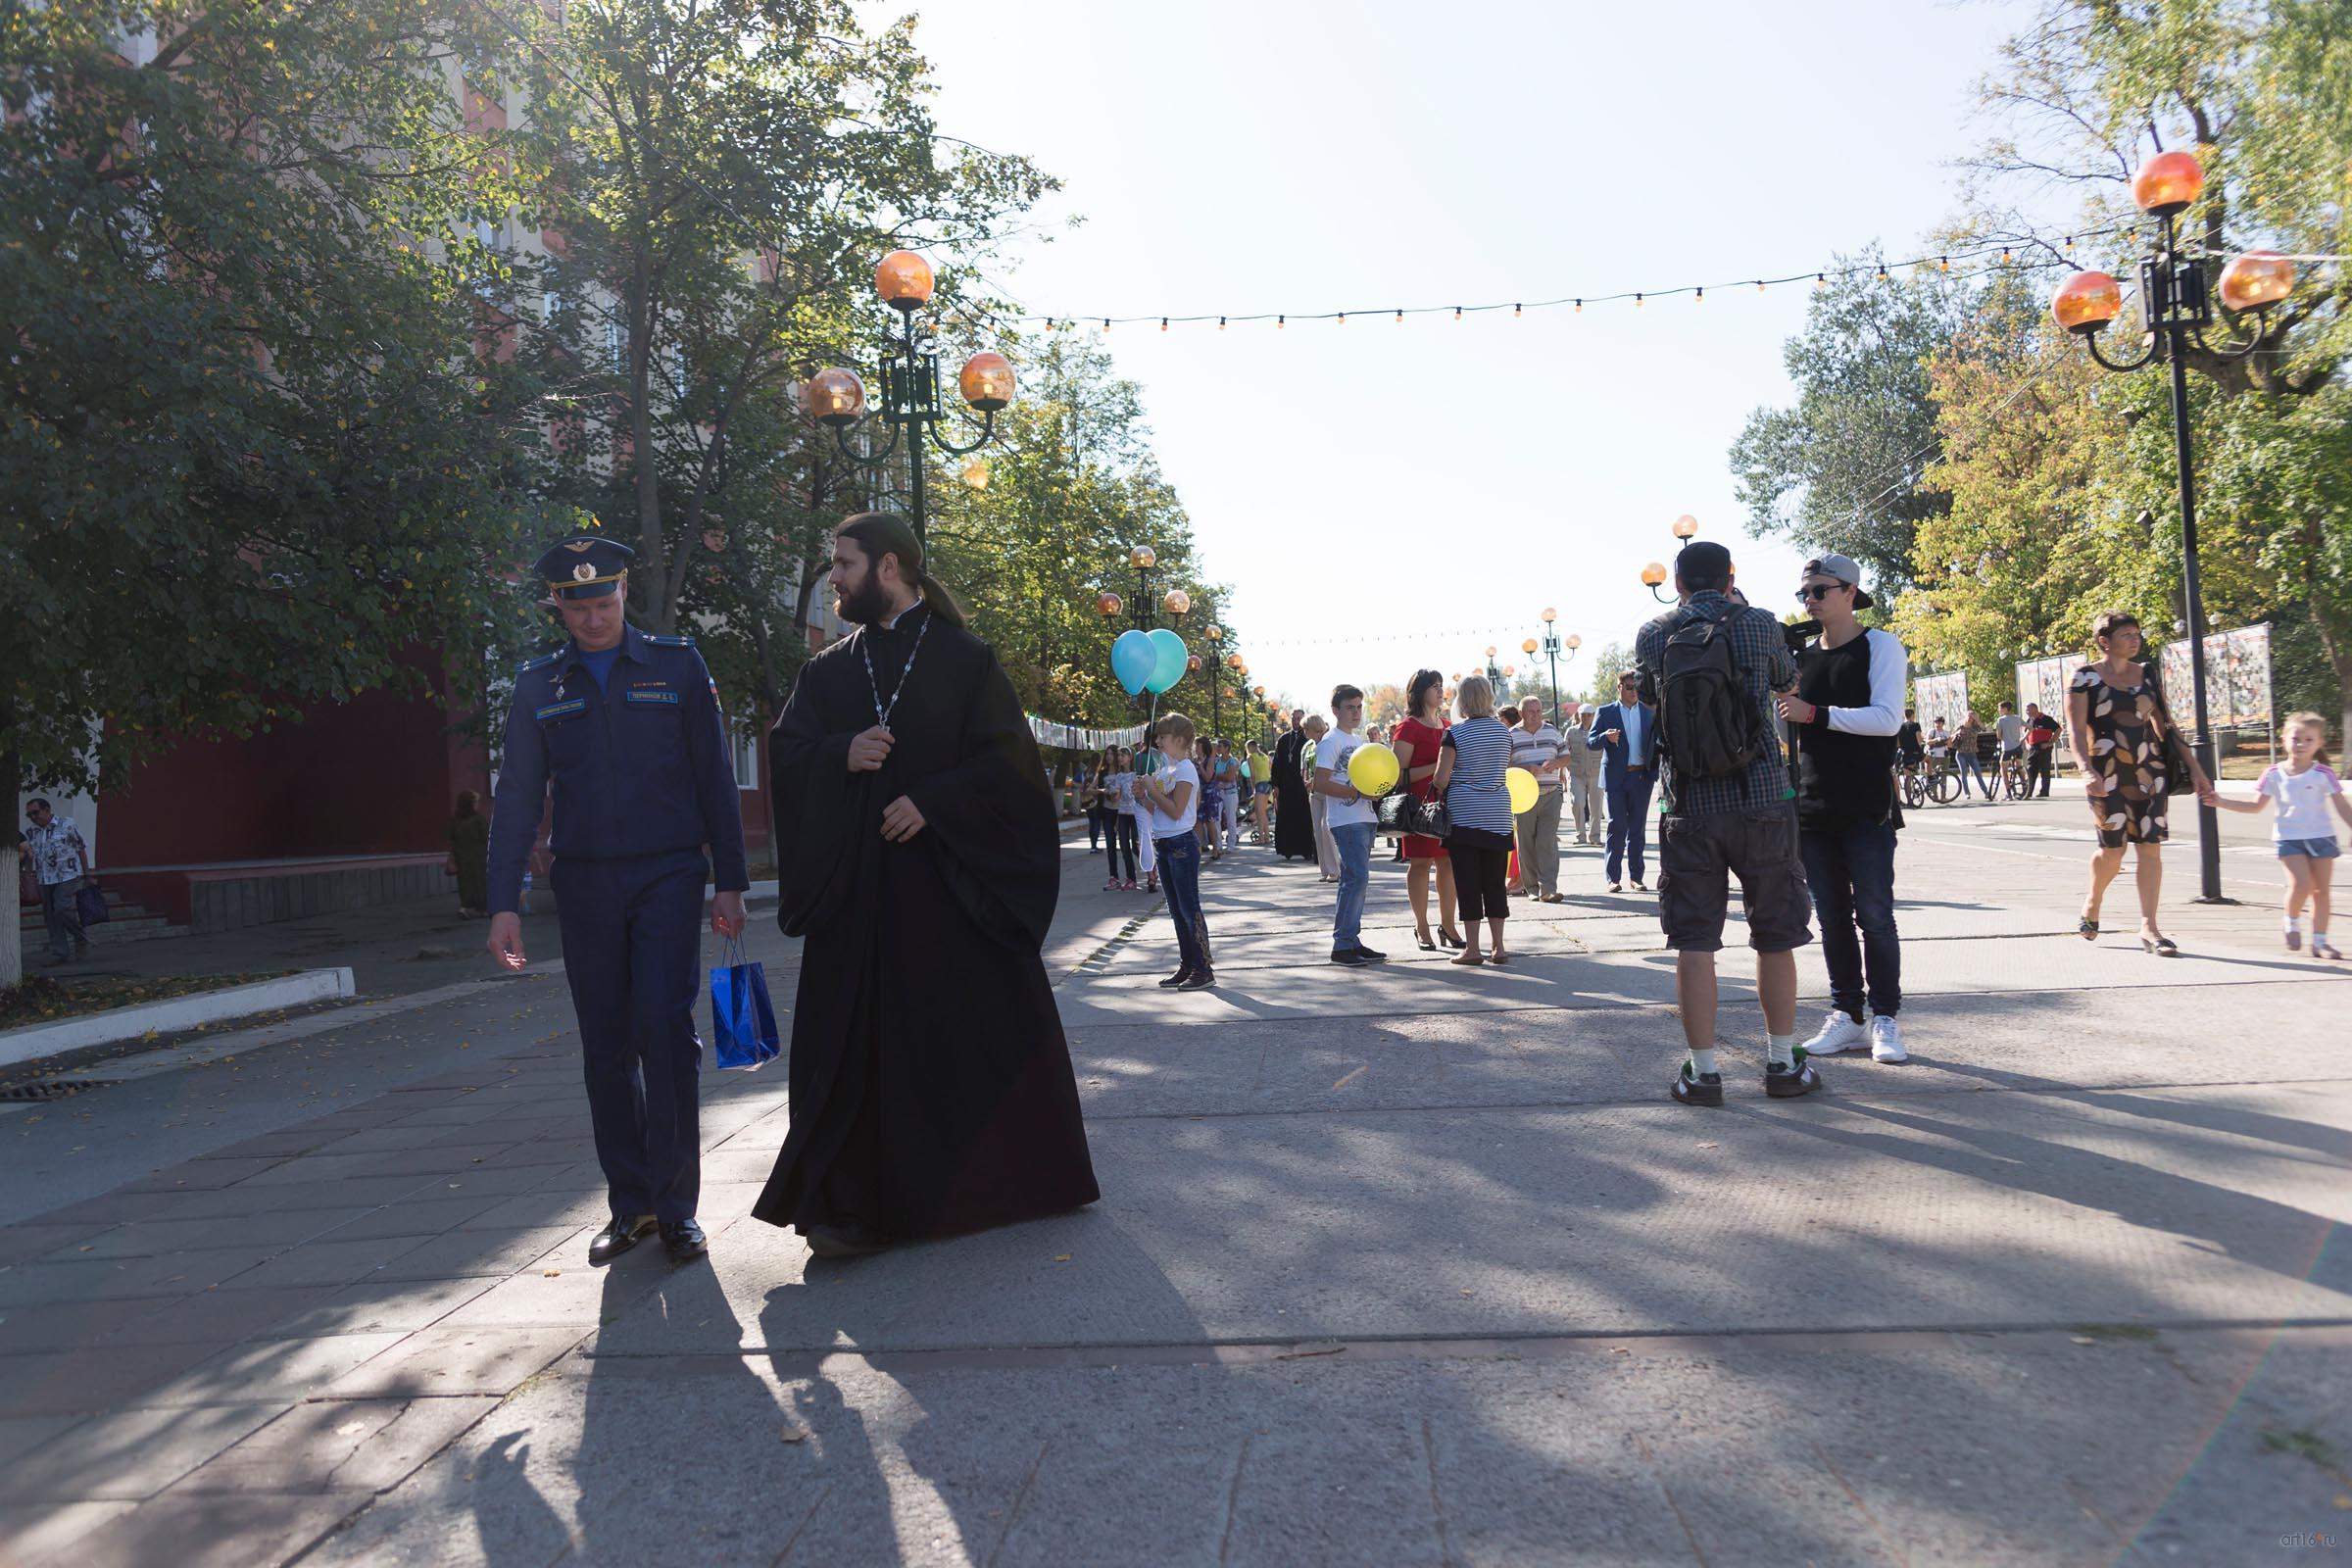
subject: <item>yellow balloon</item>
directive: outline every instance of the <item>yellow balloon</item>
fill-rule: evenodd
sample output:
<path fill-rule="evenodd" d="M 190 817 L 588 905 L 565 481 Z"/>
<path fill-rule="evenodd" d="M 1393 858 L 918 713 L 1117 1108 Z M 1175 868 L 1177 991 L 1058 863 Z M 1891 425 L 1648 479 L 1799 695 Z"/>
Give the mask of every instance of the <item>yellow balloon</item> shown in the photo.
<path fill-rule="evenodd" d="M 1535 807 L 1539 799 L 1540 787 L 1535 775 L 1527 769 L 1514 766 L 1506 770 L 1505 781 L 1513 815 L 1524 814 Z"/>
<path fill-rule="evenodd" d="M 1385 745 L 1374 743 L 1357 748 L 1349 757 L 1348 766 L 1349 783 L 1366 797 L 1382 797 L 1395 788 L 1400 776 L 1400 767 L 1395 753 Z"/>

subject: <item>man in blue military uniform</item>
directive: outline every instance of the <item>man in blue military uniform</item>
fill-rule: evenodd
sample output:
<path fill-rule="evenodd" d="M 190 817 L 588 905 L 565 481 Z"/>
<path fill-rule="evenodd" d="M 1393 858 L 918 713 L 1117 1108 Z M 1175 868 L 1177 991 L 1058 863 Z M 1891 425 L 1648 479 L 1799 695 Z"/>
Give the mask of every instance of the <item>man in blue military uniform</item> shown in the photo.
<path fill-rule="evenodd" d="M 704 1255 L 708 1243 L 695 1217 L 699 1189 L 699 1042 L 693 1020 L 700 984 L 699 931 L 706 875 L 716 883 L 711 928 L 724 937 L 742 933 L 748 876 L 734 771 L 712 682 L 690 638 L 645 634 L 623 618 L 629 548 L 600 536 L 559 541 L 535 564 L 571 637 L 567 646 L 520 667 L 508 722 L 488 854 L 490 951 L 510 970 L 525 964 L 517 907 L 522 872 L 534 843 L 547 788 L 553 785 L 552 873 L 567 977 L 577 1013 L 596 1148 L 610 1190 L 612 1223 L 591 1242 L 590 1264 L 607 1263 L 658 1227 L 673 1264 Z"/>

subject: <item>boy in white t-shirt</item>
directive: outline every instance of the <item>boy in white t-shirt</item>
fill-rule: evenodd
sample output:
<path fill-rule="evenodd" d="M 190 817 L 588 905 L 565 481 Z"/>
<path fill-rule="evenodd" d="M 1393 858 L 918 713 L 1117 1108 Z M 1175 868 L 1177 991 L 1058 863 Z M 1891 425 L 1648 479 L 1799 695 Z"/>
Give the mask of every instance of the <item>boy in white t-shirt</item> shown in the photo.
<path fill-rule="evenodd" d="M 1163 988 L 1187 991 L 1206 989 L 1214 983 L 1204 917 L 1200 901 L 1200 845 L 1196 832 L 1202 790 L 1198 769 L 1191 758 L 1197 731 L 1189 717 L 1172 712 L 1158 719 L 1155 738 L 1164 761 L 1154 773 L 1140 780 L 1137 797 L 1146 813 L 1160 879 L 1177 932 L 1181 963 L 1175 972 L 1159 983 Z"/>
<path fill-rule="evenodd" d="M 1340 872 L 1331 961 L 1349 966 L 1385 960 L 1385 955 L 1364 947 L 1360 940 L 1361 920 L 1368 884 L 1371 847 L 1378 818 L 1374 805 L 1348 782 L 1348 763 L 1351 755 L 1367 742 L 1358 732 L 1365 703 L 1360 688 L 1343 684 L 1334 690 L 1332 701 L 1334 727 L 1316 746 L 1311 790 L 1326 799 L 1326 823 L 1339 853 Z"/>

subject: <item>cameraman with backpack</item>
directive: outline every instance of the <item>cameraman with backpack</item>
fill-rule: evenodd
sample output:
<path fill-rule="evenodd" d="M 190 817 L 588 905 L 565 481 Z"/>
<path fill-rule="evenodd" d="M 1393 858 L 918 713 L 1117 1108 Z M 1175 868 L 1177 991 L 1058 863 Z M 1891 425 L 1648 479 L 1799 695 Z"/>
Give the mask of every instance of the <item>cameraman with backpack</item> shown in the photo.
<path fill-rule="evenodd" d="M 1720 1106 L 1725 1101 L 1715 1055 L 1716 961 L 1727 914 L 1730 875 L 1740 878 L 1767 1031 L 1766 1094 L 1791 1099 L 1822 1088 L 1822 1079 L 1795 1044 L 1795 949 L 1810 941 L 1810 899 L 1799 856 L 1794 795 L 1777 738 L 1773 694 L 1795 686 L 1797 671 L 1781 624 L 1770 612 L 1734 603 L 1732 563 L 1725 546 L 1701 541 L 1685 546 L 1675 561 L 1678 607 L 1644 624 L 1635 642 L 1642 696 L 1657 705 L 1661 790 L 1659 905 L 1666 945 L 1677 953 L 1677 997 L 1690 1054 L 1670 1092 L 1678 1103 Z"/>

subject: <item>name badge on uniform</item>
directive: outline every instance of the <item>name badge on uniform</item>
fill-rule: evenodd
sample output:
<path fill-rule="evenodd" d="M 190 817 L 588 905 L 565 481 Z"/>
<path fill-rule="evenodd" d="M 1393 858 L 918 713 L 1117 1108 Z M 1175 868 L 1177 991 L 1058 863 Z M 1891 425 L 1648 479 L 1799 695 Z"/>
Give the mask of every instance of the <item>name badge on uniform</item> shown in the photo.
<path fill-rule="evenodd" d="M 625 693 L 625 701 L 630 704 L 659 704 L 676 706 L 680 700 L 676 690 L 666 687 L 633 687 Z"/>
<path fill-rule="evenodd" d="M 583 697 L 540 707 L 535 710 L 534 715 L 537 720 L 544 722 L 553 718 L 559 718 L 584 711 L 588 701 Z"/>

